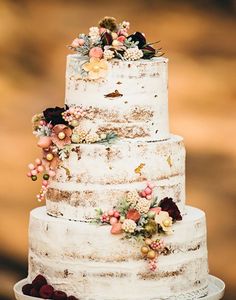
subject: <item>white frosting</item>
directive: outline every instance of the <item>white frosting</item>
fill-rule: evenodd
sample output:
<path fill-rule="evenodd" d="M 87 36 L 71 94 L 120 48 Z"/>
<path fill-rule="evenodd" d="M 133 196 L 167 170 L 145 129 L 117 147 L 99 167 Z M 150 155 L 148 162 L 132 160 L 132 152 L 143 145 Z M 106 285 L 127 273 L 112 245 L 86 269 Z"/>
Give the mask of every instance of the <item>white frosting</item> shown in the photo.
<path fill-rule="evenodd" d="M 165 58 L 154 58 L 150 60 L 142 60 L 130 62 L 119 60 L 113 60 L 109 62 L 109 70 L 104 80 L 96 81 L 82 80 L 78 75 L 81 70 L 81 65 L 84 61 L 84 58 L 78 55 L 68 55 L 67 59 L 66 80 L 66 103 L 69 105 L 80 105 L 86 109 L 91 110 L 95 110 L 96 115 L 83 119 L 80 123 L 82 127 L 96 132 L 101 129 L 106 130 L 118 131 L 119 135 L 125 138 L 135 138 L 147 140 L 155 140 L 168 138 L 169 134 L 168 115 L 168 88 L 167 83 L 168 77 L 167 64 L 168 60 Z M 122 97 L 111 98 L 104 96 L 115 91 L 118 90 Z"/>
<path fill-rule="evenodd" d="M 83 144 L 75 146 L 76 151 L 70 151 L 70 157 L 62 162 L 55 178 L 50 182 L 49 189 L 47 196 L 47 206 L 48 212 L 52 215 L 77 220 L 82 220 L 93 217 L 95 208 L 99 207 L 104 210 L 108 210 L 117 205 L 127 191 L 138 190 L 143 190 L 146 186 L 146 180 L 152 181 L 158 186 L 154 190 L 154 195 L 160 200 L 166 197 L 172 197 L 179 207 L 179 209 L 184 213 L 185 195 L 185 150 L 182 137 L 177 136 L 171 136 L 171 138 L 165 141 L 151 142 L 128 142 L 120 141 L 112 145 L 107 146 L 98 144 Z M 144 164 L 140 174 L 134 171 L 140 164 Z"/>
<path fill-rule="evenodd" d="M 197 294 L 206 293 L 207 285 L 207 275 L 208 271 L 207 258 L 205 216 L 203 212 L 195 208 L 187 207 L 187 214 L 181 222 L 177 222 L 174 226 L 174 234 L 164 238 L 166 246 L 171 252 L 167 255 L 160 255 L 158 259 L 158 270 L 153 273 L 147 270 L 147 264 L 141 256 L 139 242 L 133 241 L 121 240 L 121 236 L 110 235 L 110 226 L 99 227 L 87 223 L 64 220 L 47 216 L 45 207 L 41 207 L 31 211 L 29 233 L 30 246 L 29 257 L 29 277 L 31 281 L 39 273 L 44 274 L 55 288 L 64 290 L 70 294 L 74 294 L 82 300 L 120 300 L 141 299 L 145 300 L 158 299 L 172 299 L 175 295 L 174 299 L 195 299 Z"/>

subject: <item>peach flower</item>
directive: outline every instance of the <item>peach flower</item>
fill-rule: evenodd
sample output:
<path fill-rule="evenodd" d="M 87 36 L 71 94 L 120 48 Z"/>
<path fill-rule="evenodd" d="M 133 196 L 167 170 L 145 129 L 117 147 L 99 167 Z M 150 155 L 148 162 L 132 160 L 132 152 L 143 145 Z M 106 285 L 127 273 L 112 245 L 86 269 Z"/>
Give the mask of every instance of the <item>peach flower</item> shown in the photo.
<path fill-rule="evenodd" d="M 67 145 L 71 144 L 71 140 L 72 130 L 67 126 L 63 124 L 58 124 L 53 127 L 52 132 L 51 138 L 53 143 L 59 148 L 63 148 L 66 144 Z"/>
<path fill-rule="evenodd" d="M 93 49 L 92 47 L 89 53 L 89 56 L 92 57 L 101 59 L 103 55 L 103 50 L 99 47 L 94 47 Z"/>
<path fill-rule="evenodd" d="M 105 77 L 106 74 L 108 70 L 108 64 L 106 60 L 92 57 L 89 62 L 85 63 L 82 68 L 87 72 L 88 72 L 88 78 L 93 79 L 98 79 L 104 77 Z"/>

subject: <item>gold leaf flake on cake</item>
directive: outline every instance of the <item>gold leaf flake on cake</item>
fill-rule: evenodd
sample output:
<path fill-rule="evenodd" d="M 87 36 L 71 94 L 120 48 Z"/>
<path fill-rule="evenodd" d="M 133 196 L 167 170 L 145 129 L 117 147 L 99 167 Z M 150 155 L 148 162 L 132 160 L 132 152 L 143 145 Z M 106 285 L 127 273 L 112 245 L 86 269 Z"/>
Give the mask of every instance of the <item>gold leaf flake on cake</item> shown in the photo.
<path fill-rule="evenodd" d="M 109 98 L 114 98 L 121 97 L 124 95 L 122 94 L 117 90 L 116 90 L 113 92 L 109 93 L 105 95 L 104 96 L 104 97 Z"/>
<path fill-rule="evenodd" d="M 145 165 L 146 164 L 142 163 L 136 168 L 135 169 L 135 173 L 141 175 L 141 172 L 143 168 Z"/>
<path fill-rule="evenodd" d="M 170 167 L 172 167 L 173 163 L 172 165 L 172 162 L 170 154 L 167 159 L 167 161 Z"/>

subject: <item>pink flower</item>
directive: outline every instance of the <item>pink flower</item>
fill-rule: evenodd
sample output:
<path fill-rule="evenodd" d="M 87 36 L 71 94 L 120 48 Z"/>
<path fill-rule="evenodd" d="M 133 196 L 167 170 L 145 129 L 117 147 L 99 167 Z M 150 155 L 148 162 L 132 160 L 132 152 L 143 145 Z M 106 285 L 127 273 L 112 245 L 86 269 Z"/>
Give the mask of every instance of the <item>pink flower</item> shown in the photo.
<path fill-rule="evenodd" d="M 153 211 L 157 214 L 159 214 L 161 210 L 161 208 L 159 207 L 153 207 L 155 208 L 151 208 L 150 211 Z"/>
<path fill-rule="evenodd" d="M 89 56 L 95 58 L 100 58 L 98 59 L 102 58 L 103 54 L 103 50 L 99 47 L 95 47 L 91 49 L 89 53 Z"/>
<path fill-rule="evenodd" d="M 42 136 L 44 137 L 40 137 L 40 138 L 37 145 L 41 148 L 49 148 L 49 147 L 52 143 L 51 138 L 47 136 Z"/>
<path fill-rule="evenodd" d="M 72 47 L 76 48 L 80 46 L 80 39 L 79 38 L 75 38 L 71 44 Z"/>
<path fill-rule="evenodd" d="M 52 132 L 51 138 L 53 143 L 59 148 L 63 148 L 66 144 L 67 145 L 71 144 L 71 140 L 72 130 L 67 126 L 63 124 L 58 124 L 53 127 Z"/>
<path fill-rule="evenodd" d="M 124 42 L 126 39 L 126 37 L 124 36 L 119 36 L 117 39 L 119 42 L 124 43 Z"/>
<path fill-rule="evenodd" d="M 111 232 L 113 234 L 121 234 L 123 230 L 122 229 L 122 223 L 118 222 L 120 223 L 116 223 L 112 225 Z"/>

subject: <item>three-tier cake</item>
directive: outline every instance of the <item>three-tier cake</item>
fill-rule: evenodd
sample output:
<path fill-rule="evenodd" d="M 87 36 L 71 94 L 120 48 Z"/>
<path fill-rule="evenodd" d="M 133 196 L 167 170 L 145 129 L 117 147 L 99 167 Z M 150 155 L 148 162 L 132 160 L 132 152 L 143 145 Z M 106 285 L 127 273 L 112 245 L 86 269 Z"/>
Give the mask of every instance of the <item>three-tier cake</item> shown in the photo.
<path fill-rule="evenodd" d="M 170 134 L 168 119 L 168 59 L 161 56 L 160 49 L 154 50 L 143 34 L 137 32 L 128 36 L 129 22 L 118 23 L 112 18 L 107 17 L 99 22 L 99 27 L 91 27 L 88 35 L 82 34 L 75 39 L 70 47 L 78 53 L 67 56 L 65 106 L 47 109 L 33 118 L 34 133 L 39 137 L 38 146 L 42 148 L 43 156 L 30 165 L 28 176 L 35 180 L 43 173 L 42 189 L 37 197 L 40 201 L 46 198 L 46 206 L 34 209 L 30 214 L 29 237 L 29 283 L 39 274 L 42 282 L 24 289 L 25 294 L 54 299 L 107 300 L 196 299 L 208 295 L 208 270 L 205 215 L 203 211 L 185 204 L 185 150 L 182 137 Z M 61 291 L 62 298 L 57 298 L 57 290 Z M 42 292 L 43 283 L 46 294 Z"/>

